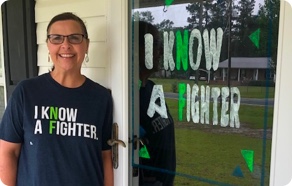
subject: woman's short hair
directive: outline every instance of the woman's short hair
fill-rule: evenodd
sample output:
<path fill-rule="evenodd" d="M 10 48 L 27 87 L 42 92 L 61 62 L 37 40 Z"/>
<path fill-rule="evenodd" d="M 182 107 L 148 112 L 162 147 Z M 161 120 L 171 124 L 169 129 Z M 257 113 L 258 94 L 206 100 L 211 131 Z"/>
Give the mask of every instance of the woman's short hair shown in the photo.
<path fill-rule="evenodd" d="M 47 34 L 49 34 L 49 30 L 52 24 L 58 21 L 72 20 L 78 22 L 80 24 L 82 31 L 84 35 L 84 38 L 88 39 L 88 34 L 87 29 L 85 25 L 85 24 L 81 18 L 74 14 L 70 12 L 66 12 L 59 14 L 53 17 L 49 23 L 47 27 Z"/>

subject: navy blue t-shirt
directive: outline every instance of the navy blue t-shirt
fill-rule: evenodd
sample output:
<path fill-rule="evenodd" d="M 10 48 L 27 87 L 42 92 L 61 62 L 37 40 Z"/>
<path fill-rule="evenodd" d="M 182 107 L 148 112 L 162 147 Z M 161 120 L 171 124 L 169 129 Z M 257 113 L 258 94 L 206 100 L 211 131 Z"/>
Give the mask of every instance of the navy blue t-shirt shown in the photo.
<path fill-rule="evenodd" d="M 17 179 L 17 186 L 89 186 L 93 185 L 98 186 L 102 186 L 104 180 L 102 156 L 102 151 L 112 148 L 107 144 L 107 140 L 111 138 L 112 118 L 112 98 L 109 90 L 87 78 L 83 85 L 77 88 L 67 88 L 62 86 L 52 79 L 51 74 L 47 73 L 37 77 L 20 82 L 11 96 L 4 114 L 0 127 L 0 138 L 6 141 L 22 144 L 19 161 Z"/>

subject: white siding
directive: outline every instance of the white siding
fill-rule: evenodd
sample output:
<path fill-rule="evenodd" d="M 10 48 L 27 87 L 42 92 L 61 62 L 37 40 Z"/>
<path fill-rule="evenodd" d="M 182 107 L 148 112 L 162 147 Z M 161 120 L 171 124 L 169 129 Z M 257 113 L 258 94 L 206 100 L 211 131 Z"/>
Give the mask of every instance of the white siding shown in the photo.
<path fill-rule="evenodd" d="M 107 36 L 107 0 L 36 0 L 35 14 L 36 18 L 37 28 L 37 35 L 38 53 L 37 51 L 39 71 L 38 74 L 42 74 L 48 71 L 52 66 L 52 62 L 48 62 L 48 51 L 46 43 L 46 29 L 49 22 L 52 17 L 60 13 L 65 12 L 72 12 L 81 17 L 86 24 L 90 41 L 89 50 L 89 62 L 83 62 L 82 73 L 93 80 L 107 87 L 109 86 L 109 64 Z"/>

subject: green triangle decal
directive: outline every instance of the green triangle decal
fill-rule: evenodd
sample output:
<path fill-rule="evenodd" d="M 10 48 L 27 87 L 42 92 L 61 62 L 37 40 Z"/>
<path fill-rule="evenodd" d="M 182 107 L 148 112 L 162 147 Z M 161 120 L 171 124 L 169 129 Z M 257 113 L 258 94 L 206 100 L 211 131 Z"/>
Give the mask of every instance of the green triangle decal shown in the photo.
<path fill-rule="evenodd" d="M 243 157 L 244 158 L 248 168 L 250 171 L 251 172 L 253 172 L 254 168 L 254 151 L 250 150 L 241 150 L 241 153 Z"/>
<path fill-rule="evenodd" d="M 252 41 L 257 48 L 259 48 L 260 33 L 260 29 L 257 29 L 256 31 L 249 35 L 250 40 Z"/>
<path fill-rule="evenodd" d="M 147 149 L 145 145 L 140 149 L 139 153 L 139 157 L 147 159 L 150 159 L 150 156 Z"/>
<path fill-rule="evenodd" d="M 165 4 L 166 6 L 170 6 L 172 4 L 174 0 L 165 0 Z"/>

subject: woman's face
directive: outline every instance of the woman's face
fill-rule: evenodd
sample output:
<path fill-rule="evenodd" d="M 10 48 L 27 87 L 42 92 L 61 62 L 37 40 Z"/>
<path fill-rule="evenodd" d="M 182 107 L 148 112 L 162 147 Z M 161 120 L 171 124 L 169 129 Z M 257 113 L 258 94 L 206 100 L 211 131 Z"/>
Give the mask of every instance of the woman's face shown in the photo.
<path fill-rule="evenodd" d="M 73 44 L 68 41 L 68 37 L 64 37 L 64 39 L 63 43 L 59 44 L 53 44 L 48 38 L 47 45 L 48 49 L 52 60 L 54 64 L 54 69 L 56 70 L 67 71 L 80 71 L 85 55 L 88 52 L 89 40 L 83 38 L 82 42 L 79 44 Z M 59 35 L 66 36 L 74 34 L 84 34 L 81 27 L 79 23 L 73 20 L 67 20 L 63 21 L 58 21 L 52 24 L 50 28 L 49 27 L 48 35 L 54 34 Z"/>

